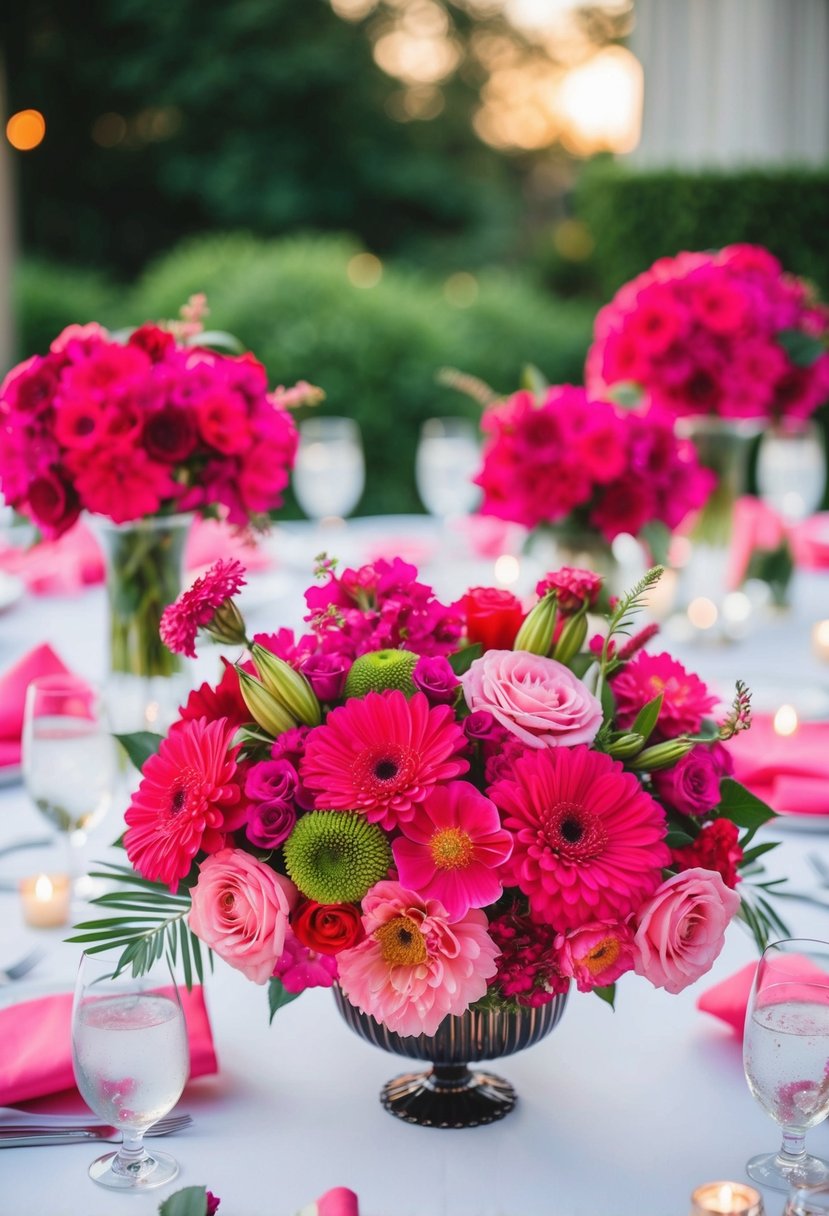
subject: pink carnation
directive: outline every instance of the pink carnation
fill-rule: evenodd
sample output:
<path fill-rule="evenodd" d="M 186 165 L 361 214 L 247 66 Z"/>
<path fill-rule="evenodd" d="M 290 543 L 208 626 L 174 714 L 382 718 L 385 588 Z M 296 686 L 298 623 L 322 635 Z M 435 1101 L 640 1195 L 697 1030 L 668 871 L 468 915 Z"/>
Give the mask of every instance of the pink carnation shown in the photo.
<path fill-rule="evenodd" d="M 536 584 L 536 593 L 540 598 L 551 592 L 555 593 L 559 609 L 566 613 L 573 613 L 584 605 L 590 608 L 595 607 L 602 587 L 603 577 L 591 571 L 568 567 L 563 567 L 547 574 Z"/>
<path fill-rule="evenodd" d="M 287 992 L 298 994 L 312 987 L 332 987 L 337 978 L 337 962 L 334 956 L 322 954 L 309 949 L 299 942 L 292 930 L 288 928 L 285 938 L 283 952 L 275 963 L 273 974 L 283 985 Z"/>
<path fill-rule="evenodd" d="M 243 565 L 236 559 L 219 559 L 172 603 L 163 610 L 160 626 L 161 638 L 170 650 L 192 658 L 196 657 L 195 643 L 198 632 L 208 626 L 224 603 L 236 595 L 245 582 Z"/>
<path fill-rule="evenodd" d="M 495 974 L 498 949 L 487 932 L 487 919 L 483 912 L 474 908 L 457 920 L 451 920 L 438 900 L 425 900 L 396 882 L 382 880 L 371 889 L 362 901 L 366 937 L 358 946 L 342 951 L 337 957 L 340 984 L 349 1002 L 384 1024 L 390 1031 L 405 1035 L 433 1035 L 446 1015 L 460 1015 L 487 992 L 487 981 Z"/>

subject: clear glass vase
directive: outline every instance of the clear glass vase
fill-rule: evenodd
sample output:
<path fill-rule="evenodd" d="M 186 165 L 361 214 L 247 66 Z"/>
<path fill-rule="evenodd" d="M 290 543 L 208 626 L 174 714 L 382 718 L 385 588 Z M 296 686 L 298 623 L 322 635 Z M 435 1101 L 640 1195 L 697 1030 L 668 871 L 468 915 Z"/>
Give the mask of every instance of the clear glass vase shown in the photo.
<path fill-rule="evenodd" d="M 147 730 L 163 733 L 175 719 L 178 706 L 190 685 L 181 658 L 168 650 L 160 638 L 159 625 L 164 608 L 175 600 L 181 591 L 184 552 L 193 516 L 185 514 L 147 518 L 119 525 L 97 516 L 91 522 L 103 550 L 106 564 L 106 584 L 109 619 L 109 673 L 107 681 L 116 732 Z"/>

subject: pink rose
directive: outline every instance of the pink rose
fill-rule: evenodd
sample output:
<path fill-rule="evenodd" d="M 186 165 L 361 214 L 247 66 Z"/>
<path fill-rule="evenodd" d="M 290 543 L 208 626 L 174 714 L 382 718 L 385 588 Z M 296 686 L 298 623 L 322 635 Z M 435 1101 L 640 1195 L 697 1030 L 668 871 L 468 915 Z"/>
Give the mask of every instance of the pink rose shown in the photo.
<path fill-rule="evenodd" d="M 522 651 L 490 650 L 473 662 L 461 679 L 466 703 L 472 712 L 486 710 L 507 730 L 528 746 L 533 748 L 565 746 L 592 742 L 601 724 L 603 715 L 599 701 L 567 667 L 552 659 Z"/>
<path fill-rule="evenodd" d="M 297 899 L 297 889 L 290 881 L 242 850 L 227 847 L 206 859 L 200 867 L 198 880 L 191 893 L 192 903 L 189 919 L 190 929 L 223 959 L 255 983 L 265 984 L 273 973 L 276 962 L 283 953 L 289 914 Z"/>
<path fill-rule="evenodd" d="M 634 970 L 654 985 L 676 995 L 708 971 L 723 947 L 725 930 L 740 905 L 740 897 L 725 885 L 719 872 L 693 867 L 667 879 L 639 912 L 634 940 Z"/>

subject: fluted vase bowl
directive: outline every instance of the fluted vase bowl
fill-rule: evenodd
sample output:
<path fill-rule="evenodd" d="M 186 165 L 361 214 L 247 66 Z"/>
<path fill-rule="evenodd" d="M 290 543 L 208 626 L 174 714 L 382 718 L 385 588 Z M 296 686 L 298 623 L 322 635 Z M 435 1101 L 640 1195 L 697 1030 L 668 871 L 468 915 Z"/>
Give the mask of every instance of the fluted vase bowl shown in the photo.
<path fill-rule="evenodd" d="M 381 1092 L 381 1104 L 391 1114 L 409 1123 L 438 1128 L 467 1128 L 490 1123 L 505 1117 L 513 1108 L 518 1097 L 510 1082 L 488 1071 L 468 1066 L 519 1052 L 545 1038 L 562 1019 L 568 993 L 557 995 L 546 1005 L 514 1011 L 468 1009 L 462 1016 L 445 1018 L 434 1035 L 400 1036 L 349 1003 L 336 985 L 333 990 L 339 1012 L 352 1030 L 366 1041 L 395 1054 L 430 1063 L 429 1069 L 403 1074 L 386 1083 Z"/>

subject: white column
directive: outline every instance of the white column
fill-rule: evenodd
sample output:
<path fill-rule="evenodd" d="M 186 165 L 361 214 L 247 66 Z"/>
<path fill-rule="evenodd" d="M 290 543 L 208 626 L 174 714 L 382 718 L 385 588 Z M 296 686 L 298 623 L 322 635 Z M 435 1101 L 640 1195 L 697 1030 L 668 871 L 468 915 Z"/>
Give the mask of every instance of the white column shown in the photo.
<path fill-rule="evenodd" d="M 710 167 L 820 165 L 829 161 L 829 0 L 635 0 L 635 24 L 630 46 L 644 67 L 644 105 L 641 144 L 631 158 L 642 166 Z"/>
<path fill-rule="evenodd" d="M 0 379 L 11 366 L 14 357 L 15 333 L 13 302 L 13 281 L 15 250 L 15 196 L 13 178 L 12 154 L 4 133 L 0 126 Z M 0 53 L 0 118 L 7 113 L 4 69 Z"/>

